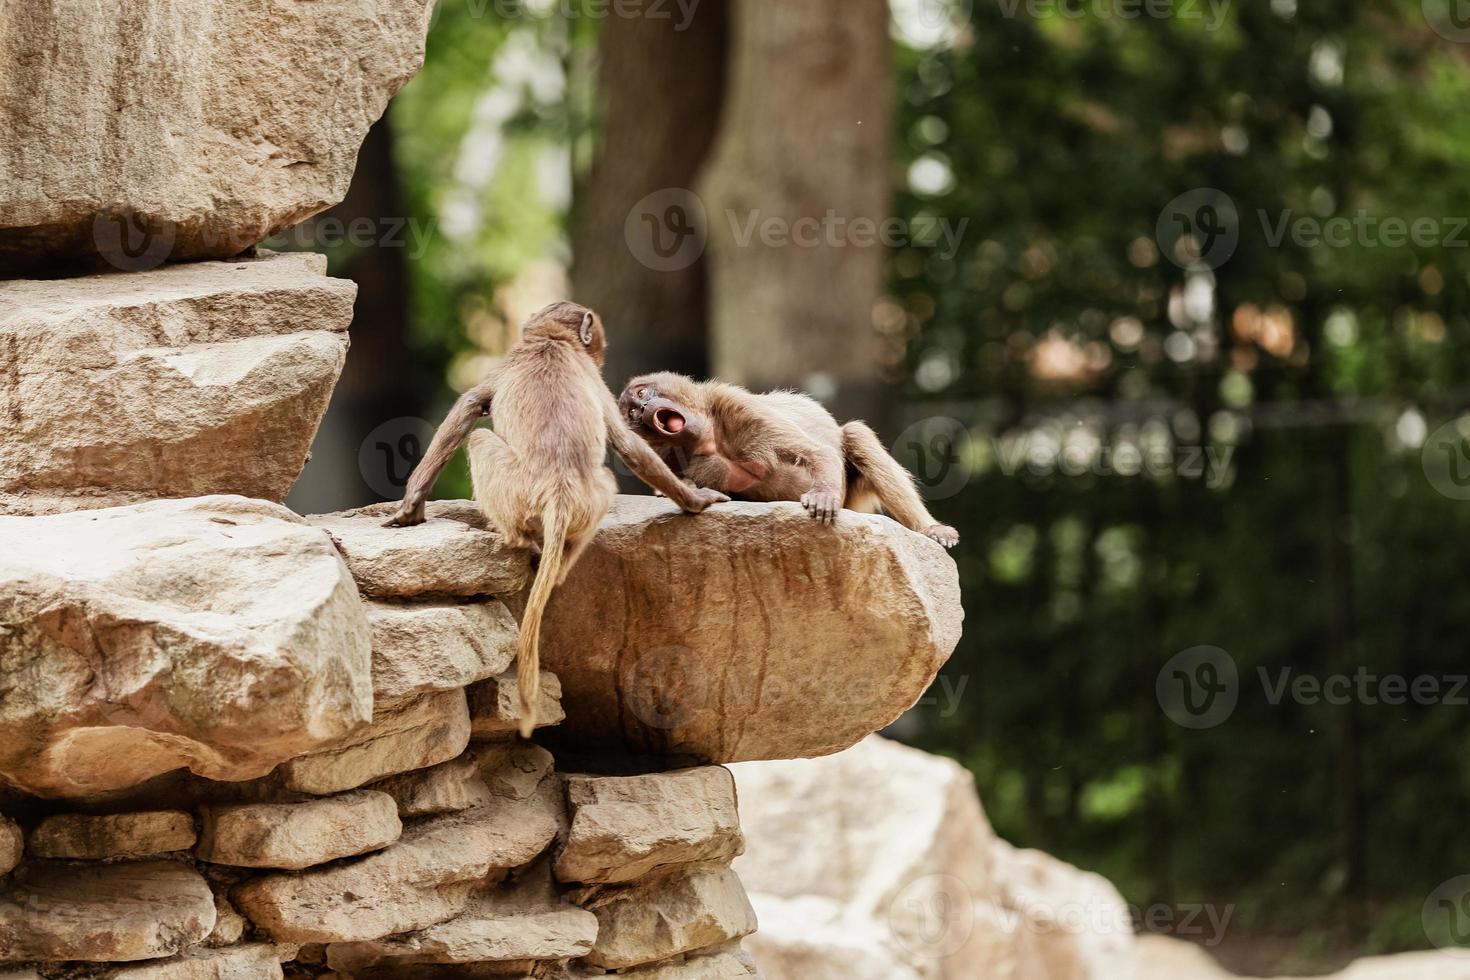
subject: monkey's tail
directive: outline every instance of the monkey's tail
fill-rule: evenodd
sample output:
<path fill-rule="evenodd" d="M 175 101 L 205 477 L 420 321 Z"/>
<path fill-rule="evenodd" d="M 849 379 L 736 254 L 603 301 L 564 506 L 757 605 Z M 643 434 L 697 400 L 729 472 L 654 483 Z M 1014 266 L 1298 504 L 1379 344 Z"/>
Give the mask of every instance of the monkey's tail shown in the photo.
<path fill-rule="evenodd" d="M 542 619 L 553 588 L 561 577 L 567 533 L 565 518 L 557 501 L 553 500 L 547 505 L 542 518 L 542 540 L 541 559 L 527 601 L 520 628 L 517 662 L 517 683 L 519 698 L 521 738 L 530 738 L 535 724 L 535 715 L 540 689 L 539 635 Z"/>

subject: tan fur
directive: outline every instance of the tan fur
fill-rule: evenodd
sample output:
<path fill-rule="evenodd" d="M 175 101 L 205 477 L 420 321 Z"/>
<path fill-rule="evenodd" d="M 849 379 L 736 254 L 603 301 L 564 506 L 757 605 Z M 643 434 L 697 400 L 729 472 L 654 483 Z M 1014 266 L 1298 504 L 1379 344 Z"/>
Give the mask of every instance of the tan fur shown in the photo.
<path fill-rule="evenodd" d="M 936 522 L 920 498 L 912 476 L 890 455 L 871 428 L 857 420 L 840 426 L 828 411 L 808 395 L 784 390 L 756 395 L 739 386 L 716 381 L 699 382 L 679 374 L 665 372 L 633 378 L 621 394 L 618 407 L 630 424 L 655 448 L 675 472 L 696 486 L 715 488 L 746 500 L 799 500 L 816 518 L 830 523 L 838 507 L 869 512 L 881 509 L 905 526 L 952 548 L 959 540 L 953 528 Z M 683 418 L 685 428 L 675 434 L 660 428 L 658 419 L 669 409 Z"/>
<path fill-rule="evenodd" d="M 691 513 L 728 498 L 719 491 L 693 488 L 679 481 L 662 460 L 624 424 L 600 373 L 606 342 L 602 323 L 594 312 L 571 303 L 556 303 L 528 319 L 521 338 L 486 380 L 460 398 L 436 433 L 427 452 L 410 479 L 404 500 L 386 526 L 422 524 L 426 498 L 440 472 L 467 437 L 475 500 L 509 544 L 540 548 L 541 558 L 522 617 L 517 663 L 521 737 L 529 737 L 534 727 L 539 684 L 539 632 L 547 601 L 591 541 L 614 499 L 616 482 L 604 463 L 608 441 L 636 474 Z M 477 420 L 490 415 L 494 431 L 471 431 Z"/>

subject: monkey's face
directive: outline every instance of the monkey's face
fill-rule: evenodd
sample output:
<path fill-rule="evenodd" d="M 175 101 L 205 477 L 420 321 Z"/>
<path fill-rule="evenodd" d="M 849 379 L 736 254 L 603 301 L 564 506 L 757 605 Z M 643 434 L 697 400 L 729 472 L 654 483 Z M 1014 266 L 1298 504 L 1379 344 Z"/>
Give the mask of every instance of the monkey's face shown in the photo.
<path fill-rule="evenodd" d="M 619 398 L 619 408 L 629 424 L 654 445 L 678 446 L 691 449 L 701 443 L 708 431 L 708 422 L 693 404 L 697 399 L 689 379 L 670 373 L 660 373 L 637 377 L 628 383 Z"/>

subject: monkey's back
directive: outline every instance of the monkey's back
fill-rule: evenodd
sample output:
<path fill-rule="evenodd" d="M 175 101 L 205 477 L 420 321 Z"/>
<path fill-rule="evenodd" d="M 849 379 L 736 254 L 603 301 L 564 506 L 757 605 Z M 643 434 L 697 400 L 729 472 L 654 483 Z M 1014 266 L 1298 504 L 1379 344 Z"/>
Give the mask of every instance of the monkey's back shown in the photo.
<path fill-rule="evenodd" d="M 595 528 L 612 504 L 613 484 L 605 468 L 606 436 L 603 398 L 610 398 L 592 360 L 561 343 L 520 343 L 507 355 L 490 409 L 495 440 L 480 439 L 470 448 L 477 503 L 508 537 L 523 536 L 539 543 L 545 509 L 554 504 L 567 524 L 569 536 L 577 537 Z"/>

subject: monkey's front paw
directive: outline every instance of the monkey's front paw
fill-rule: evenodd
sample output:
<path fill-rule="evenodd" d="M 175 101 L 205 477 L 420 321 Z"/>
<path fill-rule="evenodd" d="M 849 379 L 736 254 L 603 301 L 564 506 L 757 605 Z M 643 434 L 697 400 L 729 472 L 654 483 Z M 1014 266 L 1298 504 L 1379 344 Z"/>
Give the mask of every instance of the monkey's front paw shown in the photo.
<path fill-rule="evenodd" d="M 409 506 L 405 504 L 400 507 L 382 526 L 390 528 L 414 526 L 425 522 L 425 508 L 422 503 L 415 506 Z"/>
<path fill-rule="evenodd" d="M 959 535 L 955 529 L 946 525 L 934 525 L 921 532 L 946 548 L 952 548 L 959 543 Z"/>
<path fill-rule="evenodd" d="M 692 513 L 700 513 L 710 505 L 723 502 L 727 502 L 731 499 L 722 492 L 709 488 L 692 488 L 690 504 L 685 509 Z"/>
<path fill-rule="evenodd" d="M 808 510 L 812 517 L 828 525 L 834 522 L 841 505 L 841 501 L 835 493 L 828 491 L 810 490 L 800 498 L 801 505 Z"/>

